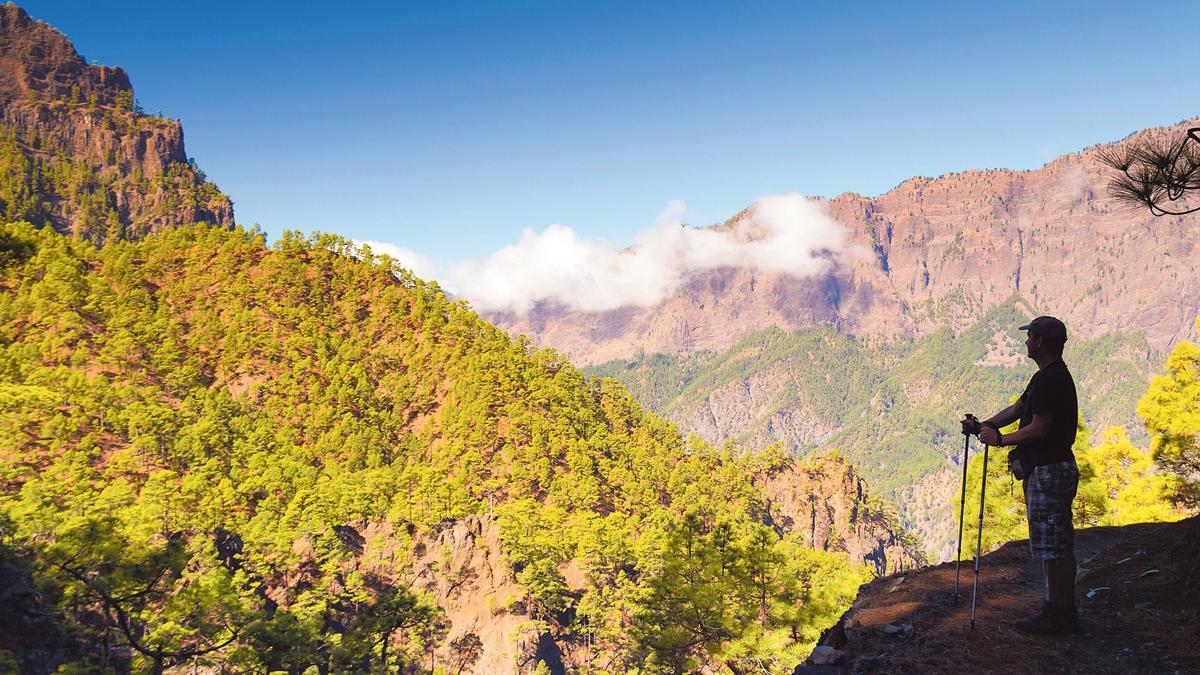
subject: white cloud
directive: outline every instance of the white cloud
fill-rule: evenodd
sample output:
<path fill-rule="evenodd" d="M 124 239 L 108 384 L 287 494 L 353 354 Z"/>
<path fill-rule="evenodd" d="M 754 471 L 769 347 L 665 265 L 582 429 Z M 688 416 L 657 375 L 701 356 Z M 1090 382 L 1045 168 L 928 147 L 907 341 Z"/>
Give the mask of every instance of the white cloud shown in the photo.
<path fill-rule="evenodd" d="M 627 306 L 652 307 L 668 297 L 691 272 L 726 267 L 735 267 L 807 278 L 827 272 L 848 250 L 845 231 L 823 204 L 794 193 L 759 198 L 744 217 L 728 229 L 688 227 L 681 222 L 688 209 L 682 201 L 672 200 L 651 226 L 636 235 L 634 245 L 620 250 L 606 241 L 581 237 L 568 226 L 554 224 L 539 232 L 526 228 L 518 243 L 503 248 L 482 260 L 437 261 L 393 244 L 366 242 L 374 252 L 389 254 L 420 277 L 435 279 L 446 289 L 469 300 L 476 309 L 525 312 L 541 302 L 557 303 L 576 310 L 601 311 Z"/>
<path fill-rule="evenodd" d="M 355 240 L 356 245 L 369 247 L 374 254 L 385 254 L 393 258 L 419 278 L 426 279 L 437 279 L 442 273 L 442 264 L 434 259 L 411 250 L 391 243 L 362 240 Z"/>

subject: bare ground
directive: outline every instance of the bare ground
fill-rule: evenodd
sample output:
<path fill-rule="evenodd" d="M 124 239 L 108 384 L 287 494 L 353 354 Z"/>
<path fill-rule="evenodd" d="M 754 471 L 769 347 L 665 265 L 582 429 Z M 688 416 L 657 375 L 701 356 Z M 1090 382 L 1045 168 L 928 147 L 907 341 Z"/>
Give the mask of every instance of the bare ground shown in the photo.
<path fill-rule="evenodd" d="M 1195 517 L 1185 521 L 1084 529 L 1077 532 L 1076 553 L 1080 566 L 1077 595 L 1083 631 L 1067 637 L 1030 636 L 1012 628 L 1012 623 L 1035 612 L 1042 598 L 1043 584 L 1039 563 L 1029 558 L 1026 541 L 1009 543 L 982 559 L 975 629 L 969 624 L 974 563 L 963 561 L 960 600 L 954 600 L 955 566 L 953 562 L 913 573 L 881 578 L 864 587 L 854 605 L 821 642 L 844 652 L 833 667 L 797 668 L 797 672 L 890 673 L 1200 673 L 1200 614 L 1194 593 L 1183 592 L 1197 563 L 1184 543 L 1194 537 L 1200 522 Z"/>

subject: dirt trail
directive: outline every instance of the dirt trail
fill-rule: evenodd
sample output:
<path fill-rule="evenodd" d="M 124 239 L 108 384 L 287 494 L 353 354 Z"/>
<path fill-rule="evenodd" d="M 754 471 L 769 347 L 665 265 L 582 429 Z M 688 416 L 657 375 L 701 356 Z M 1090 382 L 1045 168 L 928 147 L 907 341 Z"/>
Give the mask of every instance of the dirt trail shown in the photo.
<path fill-rule="evenodd" d="M 954 562 L 913 573 L 882 578 L 865 587 L 852 607 L 822 642 L 841 651 L 833 667 L 798 668 L 796 672 L 899 673 L 1023 672 L 1028 673 L 1200 673 L 1200 610 L 1180 592 L 1189 562 L 1172 549 L 1197 522 L 1195 518 L 1182 522 L 1085 529 L 1078 532 L 1076 550 L 1081 567 L 1077 591 L 1083 629 L 1079 634 L 1058 638 L 1026 635 L 1013 629 L 1011 623 L 1032 613 L 1041 601 L 1043 582 L 1039 564 L 1028 557 L 1027 541 L 1011 542 L 982 559 L 975 629 L 970 629 L 970 605 L 973 576 L 973 562 L 963 560 L 960 601 L 954 603 Z"/>

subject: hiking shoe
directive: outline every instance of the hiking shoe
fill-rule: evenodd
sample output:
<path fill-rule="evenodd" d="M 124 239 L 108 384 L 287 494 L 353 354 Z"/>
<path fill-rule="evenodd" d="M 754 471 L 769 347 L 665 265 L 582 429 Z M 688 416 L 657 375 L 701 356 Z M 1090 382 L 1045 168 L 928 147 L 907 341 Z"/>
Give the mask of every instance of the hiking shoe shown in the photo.
<path fill-rule="evenodd" d="M 1040 635 L 1062 635 L 1077 632 L 1080 628 L 1078 613 L 1074 606 L 1058 607 L 1045 602 L 1040 613 L 1029 619 L 1019 620 L 1014 623 L 1014 628 L 1023 632 Z"/>

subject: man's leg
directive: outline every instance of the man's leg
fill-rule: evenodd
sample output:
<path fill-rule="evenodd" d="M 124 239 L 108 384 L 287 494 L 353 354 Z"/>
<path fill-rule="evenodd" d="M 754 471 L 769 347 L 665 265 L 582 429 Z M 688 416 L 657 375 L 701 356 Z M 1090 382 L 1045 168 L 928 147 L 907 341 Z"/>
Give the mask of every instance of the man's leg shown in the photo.
<path fill-rule="evenodd" d="M 1079 622 L 1074 600 L 1076 564 L 1073 552 L 1074 534 L 1071 519 L 1071 506 L 1077 487 L 1078 473 L 1073 463 L 1038 467 L 1025 482 L 1027 515 L 1029 522 L 1031 554 L 1042 559 L 1045 595 L 1042 611 L 1032 618 L 1016 622 L 1015 627 L 1024 631 L 1040 634 L 1057 634 L 1073 632 L 1079 628 Z"/>
<path fill-rule="evenodd" d="M 1044 567 L 1047 583 L 1047 598 L 1054 606 L 1064 608 L 1074 608 L 1075 602 L 1076 561 L 1073 552 L 1066 557 L 1044 561 Z"/>

